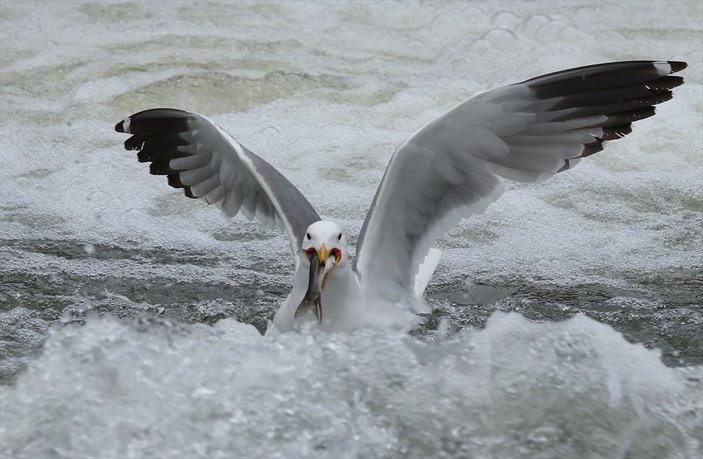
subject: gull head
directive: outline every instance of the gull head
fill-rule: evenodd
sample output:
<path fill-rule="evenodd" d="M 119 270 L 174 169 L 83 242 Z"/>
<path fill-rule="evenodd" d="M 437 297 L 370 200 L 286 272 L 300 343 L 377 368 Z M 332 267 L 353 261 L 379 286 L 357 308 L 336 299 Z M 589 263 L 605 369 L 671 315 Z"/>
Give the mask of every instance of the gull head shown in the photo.
<path fill-rule="evenodd" d="M 346 239 L 343 231 L 336 223 L 324 221 L 318 221 L 309 226 L 303 239 L 302 250 L 310 265 L 307 293 L 295 313 L 296 318 L 305 314 L 308 310 L 313 309 L 319 324 L 322 322 L 322 309 L 321 296 L 329 278 L 339 265 L 347 263 L 347 250 Z"/>

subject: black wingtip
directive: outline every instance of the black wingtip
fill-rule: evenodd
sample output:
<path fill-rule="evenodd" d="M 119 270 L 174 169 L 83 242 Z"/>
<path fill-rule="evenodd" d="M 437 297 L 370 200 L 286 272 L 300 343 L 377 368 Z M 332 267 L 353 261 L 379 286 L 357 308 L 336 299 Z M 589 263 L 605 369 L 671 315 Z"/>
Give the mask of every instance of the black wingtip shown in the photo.
<path fill-rule="evenodd" d="M 174 188 L 185 188 L 185 185 L 181 182 L 179 173 L 175 172 L 167 175 L 169 187 L 170 186 Z"/>
<path fill-rule="evenodd" d="M 118 122 L 115 126 L 115 131 L 121 133 L 127 133 L 129 132 L 125 131 L 124 126 L 125 122 L 130 118 Z"/>
<path fill-rule="evenodd" d="M 671 73 L 675 73 L 680 71 L 686 69 L 688 65 L 686 62 L 680 61 L 668 61 L 668 63 L 671 67 Z"/>

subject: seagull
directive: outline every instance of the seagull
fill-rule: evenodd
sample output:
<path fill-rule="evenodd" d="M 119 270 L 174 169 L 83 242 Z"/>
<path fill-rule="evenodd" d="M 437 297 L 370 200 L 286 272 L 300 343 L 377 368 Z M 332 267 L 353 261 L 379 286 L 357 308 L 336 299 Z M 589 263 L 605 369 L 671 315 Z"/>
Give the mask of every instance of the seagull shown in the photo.
<path fill-rule="evenodd" d="M 334 222 L 322 220 L 303 194 L 270 164 L 244 147 L 222 128 L 203 115 L 172 108 L 153 108 L 132 115 L 116 124 L 116 132 L 132 134 L 124 143 L 126 150 L 136 150 L 139 162 L 150 162 L 150 174 L 167 176 L 169 186 L 183 189 L 186 196 L 213 204 L 231 218 L 240 212 L 270 227 L 284 230 L 289 239 L 295 265 L 291 291 L 274 316 L 273 324 L 282 331 L 299 328 L 303 322 L 314 322 L 324 330 L 341 331 L 366 326 L 413 327 L 422 321 L 417 314 L 428 311 L 423 293 L 440 260 L 441 251 L 431 246 L 462 219 L 482 212 L 505 191 L 500 178 L 521 182 L 539 182 L 574 167 L 583 158 L 602 150 L 606 141 L 619 139 L 631 132 L 631 123 L 655 115 L 654 106 L 672 98 L 672 89 L 683 83 L 683 77 L 671 75 L 688 67 L 684 61 L 624 61 L 592 65 L 554 72 L 477 94 L 426 124 L 398 147 L 390 160 L 358 236 L 355 260 L 350 259 L 346 232 Z"/>

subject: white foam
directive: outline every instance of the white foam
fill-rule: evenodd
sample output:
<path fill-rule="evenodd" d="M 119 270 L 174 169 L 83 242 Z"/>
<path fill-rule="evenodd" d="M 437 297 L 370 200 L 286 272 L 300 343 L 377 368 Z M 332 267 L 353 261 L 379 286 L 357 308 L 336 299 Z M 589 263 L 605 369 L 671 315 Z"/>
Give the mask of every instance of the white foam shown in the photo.
<path fill-rule="evenodd" d="M 44 457 L 59 448 L 63 457 L 142 457 L 157 453 L 161 457 L 274 457 L 367 457 L 372 454 L 390 457 L 464 456 L 470 452 L 473 457 L 578 457 L 585 446 L 609 454 L 614 446 L 622 449 L 622 457 L 693 457 L 699 445 L 690 411 L 703 409 L 700 380 L 703 370 L 670 369 L 661 364 L 658 353 L 628 342 L 609 327 L 581 316 L 553 325 L 532 323 L 518 315 L 497 313 L 483 331 L 462 334 L 444 343 L 424 344 L 404 334 L 384 334 L 369 329 L 351 334 L 326 334 L 311 328 L 303 333 L 259 335 L 252 327 L 224 319 L 214 327 L 128 324 L 109 318 L 90 318 L 84 327 L 64 327 L 48 340 L 44 353 L 19 380 L 15 388 L 0 388 L 3 417 L 13 421 L 0 423 L 1 453 L 11 457 Z"/>

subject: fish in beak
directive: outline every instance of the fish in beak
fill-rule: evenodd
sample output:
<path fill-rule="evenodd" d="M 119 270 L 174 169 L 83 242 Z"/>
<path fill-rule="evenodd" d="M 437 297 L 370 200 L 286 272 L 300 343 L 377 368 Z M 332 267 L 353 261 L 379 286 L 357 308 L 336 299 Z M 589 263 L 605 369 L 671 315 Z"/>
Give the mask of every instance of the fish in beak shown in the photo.
<path fill-rule="evenodd" d="M 312 307 L 319 324 L 322 324 L 322 314 L 321 295 L 326 283 L 328 273 L 337 265 L 337 259 L 336 254 L 329 252 L 323 243 L 318 252 L 311 250 L 308 254 L 310 264 L 308 286 L 307 291 L 303 300 L 296 310 L 293 318 L 298 318 L 306 314 Z"/>

